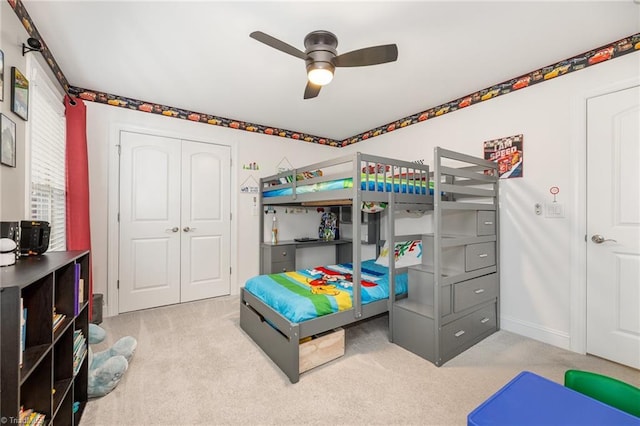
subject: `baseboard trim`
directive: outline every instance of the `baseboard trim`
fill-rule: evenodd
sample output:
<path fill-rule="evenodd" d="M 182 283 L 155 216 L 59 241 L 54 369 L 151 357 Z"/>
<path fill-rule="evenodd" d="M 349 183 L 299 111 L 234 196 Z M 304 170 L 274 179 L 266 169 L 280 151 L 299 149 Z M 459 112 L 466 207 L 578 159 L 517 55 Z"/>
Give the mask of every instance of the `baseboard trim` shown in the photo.
<path fill-rule="evenodd" d="M 553 329 L 543 327 L 538 324 L 528 322 L 506 316 L 500 316 L 500 328 L 506 331 L 512 332 L 535 340 L 568 350 L 571 350 L 570 345 L 570 336 L 568 333 Z"/>

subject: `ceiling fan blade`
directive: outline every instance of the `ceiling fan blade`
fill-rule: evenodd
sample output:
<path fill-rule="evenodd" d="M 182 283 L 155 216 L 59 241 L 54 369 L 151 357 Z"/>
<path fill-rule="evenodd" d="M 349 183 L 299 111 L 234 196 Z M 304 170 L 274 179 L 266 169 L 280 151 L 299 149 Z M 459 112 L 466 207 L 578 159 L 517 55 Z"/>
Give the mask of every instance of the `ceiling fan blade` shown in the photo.
<path fill-rule="evenodd" d="M 322 86 L 313 84 L 311 82 L 307 82 L 305 89 L 304 95 L 304 99 L 309 99 L 318 96 Z"/>
<path fill-rule="evenodd" d="M 352 67 L 373 65 L 396 61 L 398 54 L 398 50 L 396 44 L 389 44 L 365 48 L 349 52 L 339 55 L 334 58 L 334 65 L 337 67 Z"/>
<path fill-rule="evenodd" d="M 304 60 L 307 56 L 305 53 L 294 47 L 286 43 L 267 34 L 260 31 L 255 31 L 250 34 L 250 37 L 267 45 L 283 52 L 299 58 Z"/>

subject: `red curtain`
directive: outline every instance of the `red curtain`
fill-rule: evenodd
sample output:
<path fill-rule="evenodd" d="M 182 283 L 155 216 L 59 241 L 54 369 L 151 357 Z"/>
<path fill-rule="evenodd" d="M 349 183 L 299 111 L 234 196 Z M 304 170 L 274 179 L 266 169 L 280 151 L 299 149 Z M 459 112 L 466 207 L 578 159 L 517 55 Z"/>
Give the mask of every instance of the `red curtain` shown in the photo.
<path fill-rule="evenodd" d="M 66 189 L 67 193 L 66 208 L 67 250 L 91 250 L 89 203 L 89 183 L 86 126 L 86 107 L 83 101 L 78 98 L 71 99 L 69 96 L 65 96 L 66 134 Z M 93 307 L 93 291 L 91 267 L 89 273 L 89 318 L 92 319 Z"/>

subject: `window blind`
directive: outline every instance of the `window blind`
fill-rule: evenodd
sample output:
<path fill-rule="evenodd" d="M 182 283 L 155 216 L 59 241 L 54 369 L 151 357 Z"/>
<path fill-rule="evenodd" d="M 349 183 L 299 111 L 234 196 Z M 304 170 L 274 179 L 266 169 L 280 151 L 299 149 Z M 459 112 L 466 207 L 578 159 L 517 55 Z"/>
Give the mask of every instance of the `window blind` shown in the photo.
<path fill-rule="evenodd" d="M 44 73 L 35 66 L 31 78 L 30 139 L 31 151 L 30 160 L 30 218 L 34 220 L 49 221 L 51 228 L 49 250 L 54 251 L 66 250 L 66 193 L 65 168 L 66 124 L 62 96 L 50 87 L 51 83 L 44 77 Z"/>

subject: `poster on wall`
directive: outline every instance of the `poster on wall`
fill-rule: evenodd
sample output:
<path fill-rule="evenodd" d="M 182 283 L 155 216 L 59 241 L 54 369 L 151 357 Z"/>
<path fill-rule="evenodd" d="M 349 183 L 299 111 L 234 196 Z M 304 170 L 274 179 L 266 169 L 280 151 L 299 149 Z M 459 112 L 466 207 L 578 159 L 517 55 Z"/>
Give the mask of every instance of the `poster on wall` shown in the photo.
<path fill-rule="evenodd" d="M 498 163 L 498 174 L 501 179 L 523 177 L 523 135 L 522 134 L 486 141 L 483 144 L 484 159 Z"/>
<path fill-rule="evenodd" d="M 28 118 L 29 85 L 29 83 L 27 79 L 16 67 L 12 67 L 11 78 L 12 87 L 11 88 L 12 99 L 11 110 L 13 112 L 21 118 L 26 121 Z"/>
<path fill-rule="evenodd" d="M 243 193 L 250 194 L 254 194 L 259 192 L 259 185 L 257 181 L 254 177 L 250 175 L 241 183 L 240 188 L 240 192 Z"/>
<path fill-rule="evenodd" d="M 16 124 L 6 116 L 4 114 L 0 114 L 0 163 L 10 167 L 16 167 Z"/>
<path fill-rule="evenodd" d="M 3 101 L 4 97 L 4 54 L 2 50 L 0 50 L 0 101 Z"/>

